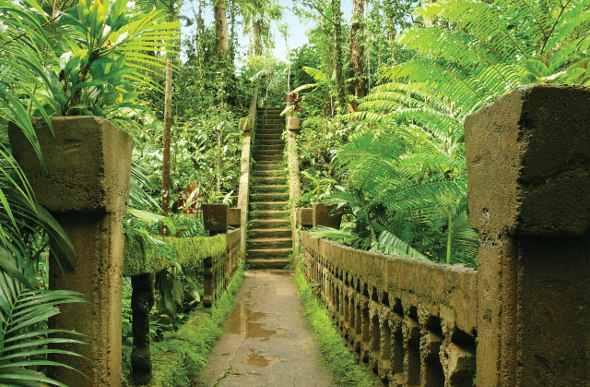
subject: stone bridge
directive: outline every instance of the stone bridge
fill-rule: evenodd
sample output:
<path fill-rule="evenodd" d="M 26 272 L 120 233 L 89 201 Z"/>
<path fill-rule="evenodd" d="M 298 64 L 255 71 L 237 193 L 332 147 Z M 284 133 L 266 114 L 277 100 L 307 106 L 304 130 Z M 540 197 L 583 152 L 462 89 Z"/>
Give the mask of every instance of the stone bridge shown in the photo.
<path fill-rule="evenodd" d="M 465 131 L 471 225 L 480 233 L 479 269 L 475 270 L 361 251 L 311 237 L 305 227 L 334 224 L 334 215 L 319 203 L 312 209 L 297 209 L 294 204 L 300 195 L 295 130 L 287 130 L 284 144 L 279 139 L 281 122 L 264 110 L 257 120 L 256 96 L 252 101 L 249 118 L 244 120 L 243 154 L 238 209 L 230 210 L 223 206 L 210 206 L 204 220 L 212 235 L 210 240 L 169 241 L 184 252 L 183 262 L 202 262 L 207 304 L 213 304 L 232 278 L 239 256 L 258 268 L 283 267 L 293 247 L 319 302 L 324 305 L 351 352 L 388 386 L 590 386 L 590 163 L 590 89 L 570 86 L 537 85 L 518 88 L 472 115 L 465 121 Z M 154 298 L 150 282 L 140 278 L 167 264 L 143 247 L 139 256 L 125 255 L 121 221 L 128 189 L 131 138 L 101 119 L 85 118 L 83 126 L 54 126 L 58 139 L 40 134 L 40 140 L 53 144 L 44 150 L 51 181 L 29 160 L 26 139 L 11 136 L 12 146 L 40 200 L 61 220 L 78 255 L 75 265 L 59 275 L 54 267 L 51 287 L 83 291 L 94 307 L 77 306 L 53 322 L 53 327 L 75 329 L 89 336 L 90 345 L 82 351 L 86 357 L 69 362 L 85 372 L 89 380 L 64 369 L 55 377 L 72 386 L 120 386 L 121 364 L 121 277 L 132 275 L 137 299 L 134 314 L 135 369 L 138 385 L 148 384 L 151 370 L 146 318 Z M 330 376 L 321 364 L 318 347 L 305 325 L 294 286 L 283 272 L 250 272 L 225 335 L 212 356 L 212 367 L 205 379 L 212 385 L 330 385 Z M 78 144 L 65 161 L 59 147 Z M 73 181 L 72 176 L 88 177 Z"/>

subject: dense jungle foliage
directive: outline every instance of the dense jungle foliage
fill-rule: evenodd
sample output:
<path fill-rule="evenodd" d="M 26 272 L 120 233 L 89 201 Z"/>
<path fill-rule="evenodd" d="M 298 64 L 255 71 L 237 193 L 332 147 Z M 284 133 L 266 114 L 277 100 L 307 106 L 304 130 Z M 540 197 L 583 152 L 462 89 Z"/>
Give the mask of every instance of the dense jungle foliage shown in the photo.
<path fill-rule="evenodd" d="M 44 162 L 32 123 L 36 118 L 50 123 L 50 117 L 92 115 L 107 118 L 134 136 L 131 190 L 125 222 L 127 236 L 147 238 L 173 261 L 171 250 L 157 238 L 158 234 L 182 237 L 206 235 L 197 209 L 205 202 L 237 203 L 242 137 L 238 119 L 246 115 L 254 87 L 259 87 L 259 107 L 283 106 L 289 92 L 299 107 L 289 112 L 303 119 L 298 137 L 303 194 L 298 204 L 305 207 L 318 200 L 336 204 L 345 215 L 341 229 L 318 229 L 314 233 L 358 248 L 477 268 L 478 236 L 468 223 L 463 125 L 466 116 L 518 86 L 539 82 L 589 85 L 590 0 L 352 0 L 352 4 L 338 0 L 170 0 L 166 2 L 115 0 L 0 0 L 0 305 L 0 384 L 31 386 L 58 383 L 46 376 L 48 367 L 63 366 L 48 359 L 56 343 L 84 341 L 79 335 L 48 330 L 47 319 L 59 313 L 58 304 L 84 301 L 80 293 L 47 290 L 49 247 L 62 264 L 71 259 L 68 239 L 60 225 L 38 202 L 12 153 L 8 139 L 8 126 L 28 137 L 40 163 Z M 153 313 L 156 342 L 180 327 L 197 304 L 202 290 L 180 266 L 157 273 L 158 301 Z M 290 50 L 284 61 L 273 56 L 275 43 L 305 32 L 290 27 L 291 12 L 305 24 L 307 41 Z M 129 304 L 130 284 L 124 283 L 125 305 Z M 129 319 L 124 321 L 124 335 L 129 335 Z"/>

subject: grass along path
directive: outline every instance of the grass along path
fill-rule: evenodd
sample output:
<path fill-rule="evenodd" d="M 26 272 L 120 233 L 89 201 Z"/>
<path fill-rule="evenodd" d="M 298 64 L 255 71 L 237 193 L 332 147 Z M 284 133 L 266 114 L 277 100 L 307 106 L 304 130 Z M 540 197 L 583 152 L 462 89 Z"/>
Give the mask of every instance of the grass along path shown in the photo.
<path fill-rule="evenodd" d="M 227 290 L 210 310 L 200 309 L 194 312 L 186 323 L 176 332 L 167 333 L 163 341 L 152 344 L 153 372 L 153 386 L 178 387 L 184 387 L 194 385 L 207 367 L 211 352 L 223 332 L 223 326 L 233 308 L 234 297 L 241 288 L 244 278 L 244 272 L 243 265 L 240 265 Z"/>
<path fill-rule="evenodd" d="M 301 269 L 301 265 L 298 265 L 295 276 L 295 282 L 299 290 L 300 297 L 305 309 L 305 313 L 309 324 L 315 333 L 324 358 L 337 386 L 356 386 L 360 387 L 379 386 L 383 385 L 369 371 L 358 364 L 334 326 L 326 310 L 314 297 Z"/>

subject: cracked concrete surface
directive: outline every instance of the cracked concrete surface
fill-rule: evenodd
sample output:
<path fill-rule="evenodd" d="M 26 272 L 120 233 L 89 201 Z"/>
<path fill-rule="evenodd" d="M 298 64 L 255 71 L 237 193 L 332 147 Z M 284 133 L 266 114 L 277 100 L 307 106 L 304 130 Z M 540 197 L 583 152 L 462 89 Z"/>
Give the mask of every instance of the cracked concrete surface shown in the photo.
<path fill-rule="evenodd" d="M 274 271 L 248 271 L 242 288 L 236 297 L 236 305 L 225 327 L 223 335 L 213 352 L 210 361 L 210 366 L 201 381 L 200 386 L 331 386 L 331 379 L 312 333 L 306 326 L 302 307 L 297 297 L 297 289 L 292 280 L 292 272 L 276 270 Z"/>

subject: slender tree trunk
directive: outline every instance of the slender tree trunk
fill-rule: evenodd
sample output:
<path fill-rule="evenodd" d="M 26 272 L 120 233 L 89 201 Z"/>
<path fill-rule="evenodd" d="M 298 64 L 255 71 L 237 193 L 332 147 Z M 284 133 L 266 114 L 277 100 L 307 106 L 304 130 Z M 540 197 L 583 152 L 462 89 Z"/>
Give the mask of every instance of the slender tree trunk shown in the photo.
<path fill-rule="evenodd" d="M 171 54 L 167 54 L 166 63 L 165 103 L 164 116 L 163 156 L 162 175 L 162 215 L 167 216 L 169 212 L 170 190 L 170 150 L 172 99 L 172 87 L 173 77 L 172 73 L 173 69 L 172 67 L 173 61 Z M 169 21 L 174 21 L 174 2 L 171 0 L 169 4 Z M 169 235 L 169 231 L 167 227 L 163 225 L 161 231 L 161 235 Z"/>
<path fill-rule="evenodd" d="M 342 21 L 341 0 L 333 0 L 332 3 L 334 23 L 334 49 L 335 59 L 336 81 L 338 104 L 340 109 L 343 110 L 346 105 L 346 95 L 344 83 L 343 66 L 342 34 Z"/>
<path fill-rule="evenodd" d="M 217 64 L 219 72 L 219 88 L 218 101 L 221 107 L 225 106 L 228 77 L 229 60 L 228 59 L 228 34 L 226 12 L 226 0 L 214 0 L 214 12 L 216 37 L 215 44 Z"/>
<path fill-rule="evenodd" d="M 221 186 L 222 173 L 223 153 L 223 131 L 218 131 L 217 134 L 217 147 L 216 170 L 216 188 L 219 193 L 222 187 Z"/>
<path fill-rule="evenodd" d="M 365 84 L 364 79 L 365 75 L 363 58 L 364 54 L 364 24 L 363 20 L 364 16 L 364 12 L 365 0 L 353 0 L 354 5 L 351 30 L 351 36 L 350 55 L 351 65 L 355 79 L 351 85 L 352 92 L 357 98 L 361 98 L 365 96 Z"/>
<path fill-rule="evenodd" d="M 218 60 L 223 61 L 227 60 L 228 48 L 228 34 L 226 12 L 226 0 L 215 0 L 214 5 L 215 30 L 216 34 L 216 56 Z"/>
<path fill-rule="evenodd" d="M 235 58 L 235 41 L 236 7 L 236 0 L 232 0 L 231 2 L 230 15 L 230 32 L 229 51 L 230 62 L 233 62 Z"/>
<path fill-rule="evenodd" d="M 254 41 L 254 54 L 257 56 L 261 56 L 263 53 L 262 34 L 262 30 L 261 21 L 259 20 L 255 20 L 253 17 L 253 24 L 252 29 L 253 27 Z"/>

